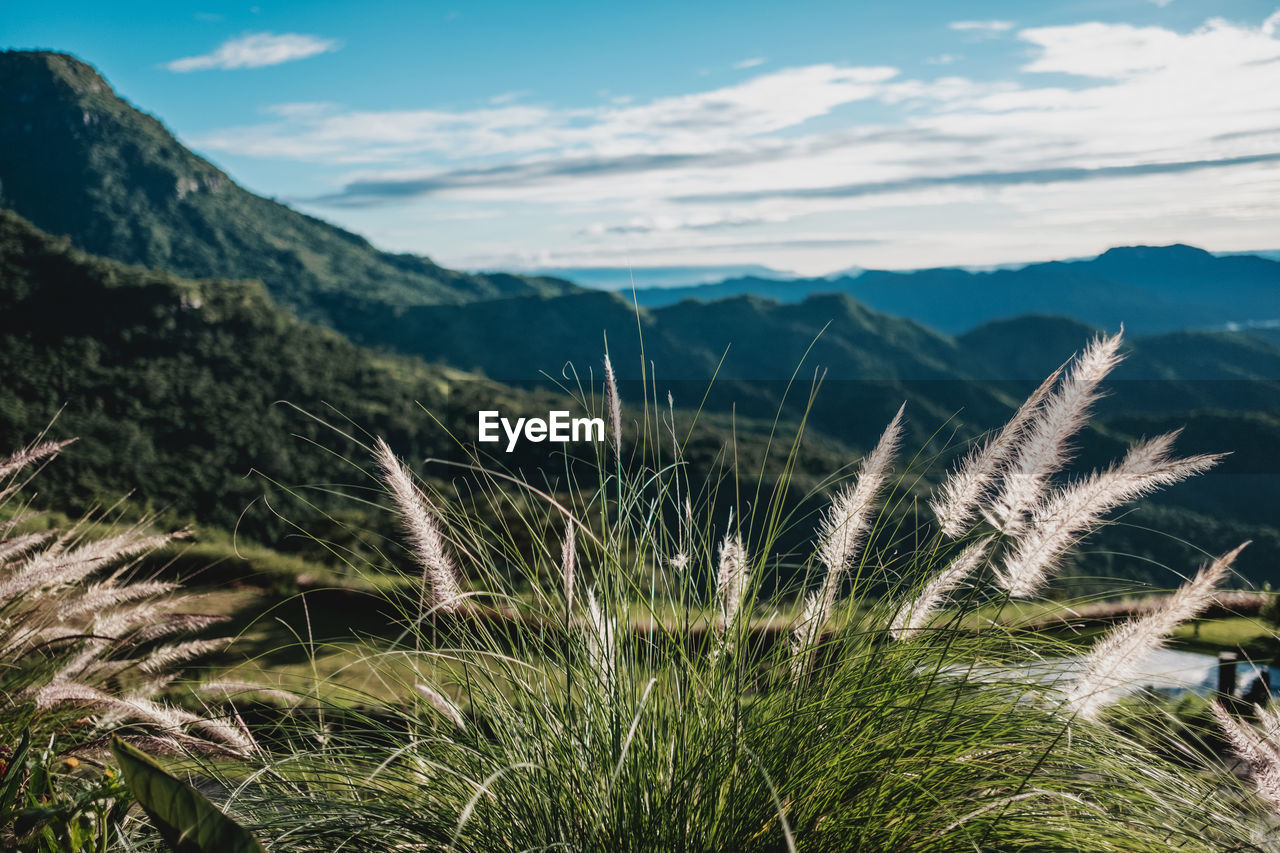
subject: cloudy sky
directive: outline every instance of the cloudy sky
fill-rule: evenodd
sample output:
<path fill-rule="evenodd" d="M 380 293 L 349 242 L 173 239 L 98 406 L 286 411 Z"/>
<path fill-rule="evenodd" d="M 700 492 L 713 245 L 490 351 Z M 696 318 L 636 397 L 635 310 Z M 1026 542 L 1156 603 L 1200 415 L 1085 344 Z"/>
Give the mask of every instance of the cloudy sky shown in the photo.
<path fill-rule="evenodd" d="M 263 3 L 256 5 L 205 3 L 53 3 L 10 6 L 0 36 L 8 46 L 65 49 L 98 66 L 125 97 L 162 118 L 179 137 L 251 189 L 358 231 L 386 248 L 424 253 L 447 265 L 473 269 L 602 266 L 762 264 L 813 275 L 843 268 L 994 264 L 1095 254 L 1113 245 L 1187 242 L 1218 251 L 1280 248 L 1280 3 L 1221 0 L 1075 0 L 1071 2 L 727 2 L 616 4 L 467 2 Z"/>

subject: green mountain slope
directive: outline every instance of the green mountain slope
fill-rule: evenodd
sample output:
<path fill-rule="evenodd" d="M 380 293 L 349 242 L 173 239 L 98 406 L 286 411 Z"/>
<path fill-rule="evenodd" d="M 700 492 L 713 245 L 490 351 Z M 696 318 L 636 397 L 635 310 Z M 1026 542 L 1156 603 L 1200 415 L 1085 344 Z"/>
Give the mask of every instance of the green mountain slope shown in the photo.
<path fill-rule="evenodd" d="M 286 503 L 254 470 L 287 485 L 315 486 L 304 494 L 358 529 L 389 530 L 386 519 L 328 493 L 332 484 L 368 485 L 340 456 L 361 453 L 352 442 L 280 401 L 329 417 L 356 435 L 361 428 L 387 436 L 408 458 L 449 457 L 456 451 L 446 431 L 473 437 L 475 413 L 482 407 L 527 414 L 565 405 L 565 400 L 537 390 L 519 390 L 460 371 L 373 352 L 280 310 L 257 283 L 213 279 L 194 281 L 85 255 L 10 213 L 0 211 L 0 431 L 0 447 L 27 441 L 60 411 L 55 434 L 82 438 L 42 479 L 42 500 L 74 510 L 113 500 L 130 488 L 153 505 L 289 550 L 307 549 L 261 501 L 263 495 L 309 531 L 340 539 L 352 532 Z M 774 340 L 734 349 L 743 361 L 712 388 L 711 401 L 728 412 L 701 424 L 687 454 L 694 483 L 715 477 L 734 461 L 752 478 L 766 455 L 769 416 L 815 321 L 837 312 L 843 332 L 816 351 L 827 362 L 847 350 L 867 359 L 866 369 L 902 371 L 900 381 L 827 383 L 819 396 L 787 503 L 796 510 L 795 542 L 807 537 L 822 499 L 816 490 L 872 439 L 905 395 L 916 447 L 955 412 L 949 394 L 988 409 L 981 417 L 966 409 L 953 424 L 965 434 L 1000 422 L 1029 383 L 992 383 L 964 378 L 955 370 L 970 359 L 954 342 L 909 323 L 879 337 L 880 317 L 845 299 L 774 313 L 767 303 L 747 299 L 727 306 L 736 323 L 713 333 L 698 315 L 645 315 L 647 354 L 676 374 L 699 375 L 718 348 L 746 328 L 765 328 Z M 1081 461 L 1099 465 L 1114 457 L 1131 438 L 1193 421 L 1182 445 L 1187 451 L 1237 448 L 1224 473 L 1186 486 L 1137 518 L 1213 551 L 1250 537 L 1258 543 L 1241 564 L 1249 578 L 1280 580 L 1275 568 L 1280 541 L 1269 511 L 1280 499 L 1276 476 L 1253 477 L 1280 444 L 1280 421 L 1258 414 L 1223 413 L 1210 418 L 1191 414 L 1114 416 L 1084 438 Z M 1101 537 L 1087 565 L 1131 577 L 1154 559 L 1178 566 L 1188 559 L 1185 546 L 1136 528 L 1118 528 Z M 610 344 L 633 365 L 639 361 L 634 315 L 608 300 L 560 328 L 571 357 L 599 364 L 596 336 L 580 330 L 605 318 L 613 322 Z M 657 397 L 672 386 L 680 406 L 698 406 L 706 381 L 658 379 Z M 497 461 L 527 470 L 548 460 L 544 447 L 527 446 L 529 453 Z M 624 383 L 625 418 L 636 417 L 641 389 Z M 1114 552 L 1143 555 L 1106 565 Z M 507 303 L 492 303 L 488 311 L 512 310 Z M 527 307 L 507 319 L 529 318 Z M 690 415 L 676 411 L 683 428 Z M 687 343 L 691 358 L 678 359 Z"/>
<path fill-rule="evenodd" d="M 814 377 L 822 377 L 823 389 L 813 415 L 812 425 L 838 439 L 863 447 L 874 438 L 904 399 L 916 413 L 914 441 L 924 442 L 938 425 L 963 409 L 970 424 L 992 424 L 1004 415 L 1025 383 L 1002 389 L 972 379 L 981 374 L 984 362 L 968 354 L 952 340 L 911 321 L 880 314 L 844 296 L 819 296 L 797 305 L 782 305 L 748 296 L 709 304 L 689 302 L 654 310 L 636 309 L 617 294 L 594 292 L 550 298 L 526 298 L 404 309 L 392 325 L 380 323 L 377 308 L 357 299 L 338 297 L 349 334 L 361 344 L 384 346 L 481 373 L 504 382 L 574 381 L 563 374 L 565 364 L 595 365 L 606 339 L 613 363 L 624 382 L 639 379 L 641 365 L 652 365 L 665 388 L 671 386 L 678 405 L 697 405 L 706 394 L 706 408 L 758 418 L 773 418 L 785 395 L 793 405 L 787 411 L 798 415 Z"/>
<path fill-rule="evenodd" d="M 242 189 L 221 170 L 183 147 L 159 121 L 127 104 L 90 66 L 66 54 L 35 51 L 0 51 L 0 202 L 47 232 L 70 237 L 73 245 L 92 254 L 188 276 L 261 280 L 275 299 L 307 318 L 340 327 L 340 322 L 317 305 L 317 296 L 340 291 L 387 306 L 451 303 L 522 294 L 567 292 L 574 288 L 565 281 L 504 275 L 468 275 L 443 268 L 423 257 L 379 251 L 361 237 Z"/>
<path fill-rule="evenodd" d="M 456 371 L 362 350 L 335 333 L 300 321 L 274 304 L 259 283 L 220 279 L 192 280 L 87 256 L 5 210 L 0 215 L 0 447 L 15 448 L 30 440 L 57 416 L 55 434 L 81 440 L 42 480 L 43 496 L 61 507 L 82 509 L 132 490 L 154 504 L 229 529 L 267 486 L 255 470 L 290 486 L 361 481 L 359 474 L 322 448 L 344 455 L 360 452 L 355 445 L 291 406 L 387 436 L 408 458 L 449 456 L 453 446 L 445 431 L 474 429 L 474 413 L 480 406 L 546 410 L 547 400 Z M 261 511 L 244 522 L 250 536 L 270 541 L 283 527 Z M 419 401 L 446 424 L 438 427 L 418 405 Z"/>
<path fill-rule="evenodd" d="M 542 390 L 513 388 L 462 371 L 359 347 L 331 330 L 309 324 L 276 306 L 259 283 L 219 279 L 192 280 L 86 255 L 8 211 L 0 210 L 0 432 L 0 447 L 18 448 L 55 420 L 54 436 L 80 438 L 41 478 L 41 503 L 74 512 L 112 503 L 129 490 L 154 507 L 287 550 L 308 549 L 276 511 L 315 534 L 341 537 L 355 534 L 306 509 L 268 481 L 296 489 L 339 521 L 390 533 L 389 516 L 368 513 L 357 501 L 330 492 L 363 493 L 371 481 L 342 457 L 367 467 L 367 456 L 356 442 L 308 415 L 322 417 L 356 439 L 384 435 L 406 459 L 443 459 L 426 470 L 443 481 L 466 480 L 466 471 L 447 463 L 470 461 L 456 441 L 475 442 L 478 411 L 496 409 L 509 416 L 545 415 L 552 408 L 582 413 L 574 400 Z M 710 416 L 700 426 L 686 453 L 691 477 L 697 482 L 718 478 L 738 453 L 753 474 L 766 458 L 770 422 L 736 421 Z M 595 457 L 593 445 L 522 444 L 510 455 L 489 444 L 493 464 L 545 485 L 578 459 Z M 856 454 L 835 442 L 815 436 L 798 467 L 787 500 L 793 506 Z M 639 394 L 627 399 L 627 419 L 638 417 Z M 769 461 L 775 476 L 786 447 Z M 583 357 L 599 365 L 601 350 Z M 690 416 L 679 412 L 682 429 Z"/>

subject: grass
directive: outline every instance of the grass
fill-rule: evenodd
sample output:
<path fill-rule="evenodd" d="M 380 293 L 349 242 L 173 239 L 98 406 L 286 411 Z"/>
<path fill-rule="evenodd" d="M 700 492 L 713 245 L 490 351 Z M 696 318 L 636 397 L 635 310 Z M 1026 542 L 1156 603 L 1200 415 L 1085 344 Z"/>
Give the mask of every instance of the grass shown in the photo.
<path fill-rule="evenodd" d="M 1200 621 L 1179 627 L 1173 635 L 1173 645 L 1187 650 L 1213 654 L 1219 651 L 1237 651 L 1260 641 L 1276 639 L 1276 629 L 1255 618 L 1247 617 L 1230 618 Z"/>
<path fill-rule="evenodd" d="M 802 557 L 805 590 L 773 583 L 789 559 L 777 546 L 786 531 L 814 520 L 788 517 L 775 498 L 786 490 L 787 463 L 778 481 L 690 483 L 680 478 L 679 434 L 647 405 L 625 456 L 603 449 L 594 483 L 566 473 L 557 489 L 515 481 L 527 507 L 517 518 L 458 509 L 507 499 L 513 481 L 483 467 L 468 489 L 450 495 L 400 483 L 393 488 L 424 575 L 420 592 L 385 597 L 409 630 L 366 647 L 366 666 L 379 668 L 394 699 L 377 709 L 346 709 L 327 725 L 300 721 L 272 743 L 252 779 L 223 777 L 232 807 L 267 841 L 292 850 L 703 849 L 740 850 L 1166 850 L 1257 849 L 1268 821 L 1237 780 L 1211 761 L 1194 768 L 1169 761 L 1126 726 L 1085 713 L 1056 691 L 998 664 L 1079 653 L 1080 647 L 1041 632 L 1014 631 L 1003 624 L 1045 614 L 1046 605 L 1016 603 L 1000 592 L 990 559 L 908 634 L 885 630 L 955 556 L 977 536 L 929 537 L 894 520 L 920 472 L 910 462 L 896 479 L 875 483 L 875 466 L 865 461 L 847 496 L 870 492 L 886 511 L 852 498 L 828 510 L 824 538 L 866 523 L 859 540 Z M 715 511 L 727 493 L 740 511 L 731 520 Z M 561 553 L 568 526 L 576 543 Z M 1149 630 L 1142 649 L 1163 639 Z M 795 443 L 779 439 L 784 458 Z"/>
<path fill-rule="evenodd" d="M 931 460 L 895 457 L 896 426 L 861 463 L 827 482 L 834 496 L 820 517 L 791 514 L 790 479 L 802 435 L 775 434 L 771 476 L 726 467 L 723 479 L 691 482 L 680 449 L 697 428 L 648 399 L 618 424 L 589 467 L 575 457 L 537 483 L 478 458 L 444 490 L 432 489 L 379 444 L 356 466 L 383 478 L 387 502 L 405 525 L 405 546 L 387 544 L 374 562 L 348 561 L 342 587 L 293 593 L 244 587 L 207 596 L 204 604 L 233 613 L 239 662 L 221 661 L 216 677 L 291 689 L 300 707 L 271 711 L 233 696 L 225 712 L 251 721 L 252 748 L 235 757 L 170 757 L 169 762 L 216 792 L 221 806 L 276 851 L 709 850 L 1077 851 L 1264 850 L 1280 848 L 1272 807 L 1212 751 L 1183 749 L 1185 734 L 1131 703 L 1109 706 L 1134 662 L 1166 640 L 1178 623 L 1206 612 L 1231 559 L 1212 560 L 1173 595 L 1088 638 L 1020 628 L 1074 603 L 1035 599 L 1069 547 L 1119 501 L 1208 463 L 1175 459 L 1154 439 L 1094 478 L 1062 479 L 1066 445 L 1090 399 L 1081 375 L 1107 359 L 1086 357 L 1026 415 L 965 525 L 943 536 L 918 494 Z M 1040 682 L 1020 664 L 1079 655 L 1083 672 L 1064 685 Z M 579 389 L 582 408 L 607 414 L 618 405 L 617 389 Z M 415 565 L 422 575 L 409 585 L 387 579 L 389 564 Z M 1023 506 L 1011 483 L 1026 473 L 1036 492 Z M 129 842 L 144 850 L 156 839 L 138 825 Z M 807 531 L 805 553 L 787 547 Z M 1047 530 L 1064 546 L 1040 547 Z"/>

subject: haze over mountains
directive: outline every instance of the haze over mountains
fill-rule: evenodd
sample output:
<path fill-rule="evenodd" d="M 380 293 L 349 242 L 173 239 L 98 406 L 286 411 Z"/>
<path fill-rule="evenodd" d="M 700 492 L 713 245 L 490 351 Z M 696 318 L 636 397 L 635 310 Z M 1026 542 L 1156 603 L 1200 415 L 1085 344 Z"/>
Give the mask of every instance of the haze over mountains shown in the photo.
<path fill-rule="evenodd" d="M 948 268 L 901 272 L 867 270 L 854 275 L 805 279 L 781 279 L 752 276 L 731 278 L 716 284 L 676 288 L 647 287 L 637 290 L 636 299 L 641 306 L 658 307 L 690 298 L 709 301 L 748 293 L 784 302 L 798 302 L 815 293 L 845 293 L 877 310 L 910 318 L 944 332 L 961 333 L 987 321 L 1027 314 L 1058 314 L 1113 331 L 1123 324 L 1133 333 L 1145 334 L 1187 329 L 1246 328 L 1280 320 L 1280 261 L 1252 255 L 1217 256 L 1188 245 L 1116 247 L 1093 259 L 1032 264 L 1018 268 L 978 272 Z"/>
<path fill-rule="evenodd" d="M 235 479 L 254 466 L 302 478 L 328 476 L 289 447 L 276 399 L 313 407 L 331 403 L 365 428 L 393 435 L 412 453 L 439 453 L 439 437 L 413 400 L 473 414 L 485 394 L 516 409 L 548 404 L 531 386 L 585 381 L 607 346 L 623 380 L 634 380 L 648 363 L 681 407 L 739 419 L 744 447 L 752 442 L 753 418 L 766 429 L 779 408 L 799 418 L 810 379 L 820 376 L 824 386 L 809 420 L 821 472 L 871 442 L 903 399 L 908 400 L 913 441 L 920 446 L 944 423 L 965 438 L 999 423 L 1028 388 L 1102 328 L 1124 323 L 1133 335 L 1115 395 L 1081 452 L 1090 463 L 1110 459 L 1132 438 L 1187 424 L 1184 451 L 1237 450 L 1213 485 L 1173 493 L 1164 527 L 1221 551 L 1247 534 L 1259 542 L 1246 563 L 1255 577 L 1280 577 L 1280 526 L 1270 508 L 1280 504 L 1280 347 L 1255 335 L 1180 331 L 1276 316 L 1279 262 L 1247 256 L 1217 258 L 1192 247 L 1116 249 L 1092 260 L 986 273 L 940 270 L 790 281 L 744 278 L 709 287 L 642 291 L 639 311 L 621 295 L 580 288 L 556 277 L 456 273 L 421 257 L 380 252 L 363 238 L 245 191 L 215 166 L 187 150 L 157 121 L 120 100 L 89 65 L 59 53 L 0 53 L 0 205 L 9 209 L 0 222 L 0 368 L 15 378 L 0 399 L 0 438 L 11 444 L 30 437 L 64 401 L 70 406 L 61 426 L 100 452 L 70 468 L 103 493 L 139 487 L 225 525 L 228 511 L 211 503 L 225 494 L 233 504 L 249 494 Z M 469 388 L 470 397 L 448 398 L 449 388 Z"/>

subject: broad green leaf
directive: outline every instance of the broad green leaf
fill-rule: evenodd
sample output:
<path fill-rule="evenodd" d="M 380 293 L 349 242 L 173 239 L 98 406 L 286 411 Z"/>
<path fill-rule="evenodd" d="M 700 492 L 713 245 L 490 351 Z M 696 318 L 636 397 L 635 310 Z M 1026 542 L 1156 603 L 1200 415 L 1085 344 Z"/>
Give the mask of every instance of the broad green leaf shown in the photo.
<path fill-rule="evenodd" d="M 120 765 L 127 787 L 151 818 L 160 834 L 175 853 L 266 853 L 265 848 L 245 829 L 230 818 L 194 788 L 165 771 L 149 756 L 118 738 L 112 738 L 112 751 Z"/>

